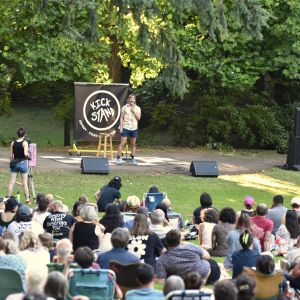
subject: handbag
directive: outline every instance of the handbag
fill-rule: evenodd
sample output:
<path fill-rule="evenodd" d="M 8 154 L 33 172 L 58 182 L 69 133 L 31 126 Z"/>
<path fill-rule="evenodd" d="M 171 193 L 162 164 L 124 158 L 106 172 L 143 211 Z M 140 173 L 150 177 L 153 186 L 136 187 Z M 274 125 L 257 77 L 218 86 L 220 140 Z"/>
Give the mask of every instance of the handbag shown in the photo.
<path fill-rule="evenodd" d="M 19 161 L 20 160 L 14 160 L 16 159 L 10 161 L 10 168 L 14 168 L 17 164 Z"/>

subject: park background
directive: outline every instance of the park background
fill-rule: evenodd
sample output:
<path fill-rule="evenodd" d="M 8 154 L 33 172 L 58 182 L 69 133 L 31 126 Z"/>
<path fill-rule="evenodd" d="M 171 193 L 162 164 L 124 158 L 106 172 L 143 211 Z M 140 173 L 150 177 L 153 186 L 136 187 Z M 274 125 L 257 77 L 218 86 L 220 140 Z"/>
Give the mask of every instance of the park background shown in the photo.
<path fill-rule="evenodd" d="M 288 139 L 293 129 L 295 107 L 299 106 L 300 50 L 300 4 L 298 0 L 239 1 L 215 0 L 195 1 L 165 0 L 57 1 L 45 0 L 29 1 L 5 0 L 0 3 L 2 13 L 0 28 L 0 146 L 7 149 L 18 127 L 23 126 L 40 149 L 51 151 L 68 150 L 64 146 L 71 145 L 75 81 L 108 83 L 113 82 L 130 83 L 136 93 L 138 105 L 142 108 L 143 114 L 140 126 L 139 147 L 149 148 L 188 147 L 218 151 L 228 151 L 232 156 L 237 149 L 247 149 L 249 155 L 257 149 L 286 153 L 288 146 Z M 189 216 L 198 203 L 200 191 L 211 192 L 219 207 L 230 204 L 241 209 L 243 196 L 253 194 L 259 202 L 271 203 L 272 195 L 281 192 L 289 199 L 298 193 L 299 180 L 296 172 L 275 169 L 266 172 L 274 179 L 281 180 L 286 188 L 265 188 L 263 184 L 248 187 L 232 181 L 159 174 L 155 176 L 124 174 L 124 196 L 134 193 L 140 196 L 154 183 L 167 192 L 178 210 Z M 73 172 L 63 171 L 59 172 L 37 173 L 35 181 L 38 191 L 55 193 L 64 197 L 69 204 L 73 203 L 81 193 L 87 193 L 91 199 L 95 188 L 108 182 L 108 178 L 90 175 L 83 176 Z M 9 175 L 6 170 L 1 170 L 0 192 L 4 195 Z"/>

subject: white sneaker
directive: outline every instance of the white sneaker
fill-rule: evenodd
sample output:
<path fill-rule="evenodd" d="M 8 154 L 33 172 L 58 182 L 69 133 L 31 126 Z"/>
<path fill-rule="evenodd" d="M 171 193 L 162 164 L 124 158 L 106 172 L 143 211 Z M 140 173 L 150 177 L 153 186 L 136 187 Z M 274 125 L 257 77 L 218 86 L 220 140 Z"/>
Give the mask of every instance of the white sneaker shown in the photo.
<path fill-rule="evenodd" d="M 138 164 L 136 160 L 134 159 L 132 159 L 132 163 L 133 165 L 137 165 Z"/>
<path fill-rule="evenodd" d="M 123 158 L 117 158 L 116 160 L 116 164 L 123 164 L 124 163 L 122 159 Z"/>

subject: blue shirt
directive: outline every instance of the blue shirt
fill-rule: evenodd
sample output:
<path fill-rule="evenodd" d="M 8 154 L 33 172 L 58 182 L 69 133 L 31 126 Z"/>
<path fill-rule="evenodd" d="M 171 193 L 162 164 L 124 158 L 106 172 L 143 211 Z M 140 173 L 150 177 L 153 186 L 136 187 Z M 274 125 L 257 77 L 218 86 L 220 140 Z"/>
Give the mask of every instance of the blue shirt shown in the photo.
<path fill-rule="evenodd" d="M 165 299 L 162 291 L 154 290 L 156 289 L 144 288 L 140 288 L 142 289 L 137 289 L 131 290 L 126 293 L 125 299 L 128 300 L 137 300 L 141 299 L 156 300 L 161 300 Z"/>
<path fill-rule="evenodd" d="M 233 279 L 237 277 L 240 273 L 242 273 L 244 267 L 255 267 L 256 265 L 256 261 L 260 255 L 259 251 L 249 249 L 247 250 L 243 250 L 235 251 L 232 256 L 233 273 L 232 277 Z"/>
<path fill-rule="evenodd" d="M 103 253 L 98 256 L 97 262 L 100 266 L 101 268 L 105 269 L 109 269 L 110 267 L 109 263 L 111 260 L 115 260 L 122 264 L 139 263 L 140 261 L 138 257 L 124 249 L 125 248 L 114 248 L 111 250 Z"/>

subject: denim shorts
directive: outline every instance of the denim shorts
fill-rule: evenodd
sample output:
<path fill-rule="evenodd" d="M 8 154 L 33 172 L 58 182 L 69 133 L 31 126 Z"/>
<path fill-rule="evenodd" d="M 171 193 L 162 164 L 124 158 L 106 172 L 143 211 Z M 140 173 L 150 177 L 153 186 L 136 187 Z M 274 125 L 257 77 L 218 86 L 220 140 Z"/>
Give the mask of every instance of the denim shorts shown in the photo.
<path fill-rule="evenodd" d="M 19 173 L 19 172 L 23 174 L 24 173 L 28 173 L 28 160 L 23 160 L 16 163 L 16 164 L 12 169 L 11 167 L 11 172 L 14 173 Z"/>
<path fill-rule="evenodd" d="M 124 129 L 123 127 L 123 130 L 121 134 L 122 137 L 125 137 L 136 138 L 138 134 L 138 130 L 136 129 L 137 130 L 132 130 Z"/>

